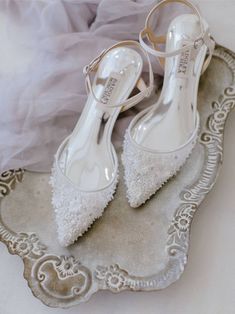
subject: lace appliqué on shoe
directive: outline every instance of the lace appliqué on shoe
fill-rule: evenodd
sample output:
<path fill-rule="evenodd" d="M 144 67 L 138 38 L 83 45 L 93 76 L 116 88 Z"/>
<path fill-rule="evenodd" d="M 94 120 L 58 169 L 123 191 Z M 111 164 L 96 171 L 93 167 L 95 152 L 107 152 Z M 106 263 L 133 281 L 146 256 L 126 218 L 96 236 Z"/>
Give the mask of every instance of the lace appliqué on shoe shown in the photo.
<path fill-rule="evenodd" d="M 144 203 L 148 199 L 171 177 L 177 173 L 191 153 L 194 146 L 195 146 L 197 138 L 197 131 L 190 142 L 180 150 L 168 153 L 150 152 L 142 149 L 133 143 L 127 130 L 125 137 L 122 159 L 124 167 L 124 176 L 127 189 L 127 197 L 129 202 L 132 207 L 137 207 Z"/>
<path fill-rule="evenodd" d="M 61 169 L 57 169 L 55 162 L 52 170 L 52 174 L 50 180 L 53 192 L 52 197 L 52 204 L 54 208 L 57 226 L 58 238 L 59 241 L 62 246 L 67 246 L 71 244 L 88 229 L 95 220 L 101 216 L 105 208 L 112 199 L 115 191 L 118 180 L 118 174 L 111 184 L 106 188 L 100 191 L 94 192 L 84 192 L 79 190 L 73 183 L 68 180 L 63 173 L 63 162 L 60 161 L 60 165 Z"/>

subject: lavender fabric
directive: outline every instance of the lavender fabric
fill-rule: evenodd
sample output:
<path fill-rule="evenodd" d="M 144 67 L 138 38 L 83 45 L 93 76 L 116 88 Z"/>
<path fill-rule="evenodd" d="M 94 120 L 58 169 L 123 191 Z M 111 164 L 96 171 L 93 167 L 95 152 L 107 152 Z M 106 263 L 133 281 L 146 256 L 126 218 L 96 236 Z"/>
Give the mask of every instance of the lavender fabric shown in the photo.
<path fill-rule="evenodd" d="M 86 100 L 86 93 L 82 68 L 87 64 L 103 50 L 118 41 L 129 39 L 137 40 L 139 32 L 143 27 L 146 16 L 151 8 L 158 1 L 148 0 L 139 0 L 135 1 L 127 0 L 69 0 L 65 1 L 55 0 L 0 0 L 0 77 L 0 171 L 21 167 L 36 171 L 50 171 L 54 154 L 61 141 L 72 131 L 78 119 Z M 120 145 L 124 131 L 135 111 L 131 111 L 119 118 L 114 131 L 114 141 L 116 145 Z M 163 31 L 168 21 L 176 12 L 170 8 L 159 15 L 157 20 L 158 30 Z M 154 61 L 154 73 L 161 73 L 158 63 Z"/>

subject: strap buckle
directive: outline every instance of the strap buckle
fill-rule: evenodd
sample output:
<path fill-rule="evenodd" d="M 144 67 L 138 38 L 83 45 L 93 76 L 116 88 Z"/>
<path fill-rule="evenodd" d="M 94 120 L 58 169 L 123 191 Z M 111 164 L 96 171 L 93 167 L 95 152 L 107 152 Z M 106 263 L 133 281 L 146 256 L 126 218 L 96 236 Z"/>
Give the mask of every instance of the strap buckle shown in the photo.
<path fill-rule="evenodd" d="M 194 41 L 194 48 L 197 49 L 202 47 L 205 42 L 203 37 L 201 37 L 197 39 Z"/>
<path fill-rule="evenodd" d="M 87 65 L 83 68 L 83 74 L 86 75 L 91 72 L 95 71 L 96 70 L 98 65 L 105 54 L 106 52 L 106 50 L 103 50 L 102 52 Z"/>
<path fill-rule="evenodd" d="M 204 36 L 199 38 L 194 41 L 194 48 L 197 49 L 204 45 L 205 44 L 209 50 L 213 50 L 214 48 L 215 43 L 214 39 L 208 32 L 207 30 L 204 35 Z"/>

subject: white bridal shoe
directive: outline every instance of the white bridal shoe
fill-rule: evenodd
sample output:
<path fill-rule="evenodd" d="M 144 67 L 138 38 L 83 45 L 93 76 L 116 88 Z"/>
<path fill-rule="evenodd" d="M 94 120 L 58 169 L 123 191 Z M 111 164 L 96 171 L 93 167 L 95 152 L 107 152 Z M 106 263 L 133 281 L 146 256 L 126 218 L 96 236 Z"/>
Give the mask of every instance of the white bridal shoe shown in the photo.
<path fill-rule="evenodd" d="M 161 64 L 165 58 L 165 69 L 164 82 L 161 94 L 156 104 L 139 113 L 131 122 L 125 134 L 124 149 L 122 158 L 125 172 L 125 180 L 127 188 L 127 197 L 132 207 L 138 207 L 148 199 L 171 177 L 177 173 L 191 153 L 197 139 L 199 126 L 199 116 L 197 112 L 197 96 L 199 79 L 201 74 L 209 64 L 214 48 L 214 42 L 209 33 L 209 28 L 194 5 L 184 0 L 167 0 L 159 3 L 152 9 L 147 17 L 144 30 L 140 34 L 140 43 L 147 52 L 159 58 Z M 177 17 L 170 23 L 166 38 L 164 36 L 156 37 L 150 26 L 154 12 L 165 4 L 174 2 L 182 3 L 190 7 L 194 14 L 185 14 Z M 158 45 L 166 43 L 165 52 L 158 50 Z M 207 50 L 209 50 L 209 57 L 205 60 Z M 152 47 L 147 44 L 147 39 Z"/>
<path fill-rule="evenodd" d="M 83 111 L 71 135 L 62 142 L 55 156 L 55 160 L 50 182 L 53 189 L 52 203 L 55 210 L 59 243 L 63 246 L 67 246 L 71 244 L 88 229 L 95 219 L 102 215 L 104 209 L 113 197 L 118 179 L 118 162 L 116 153 L 111 141 L 111 135 L 116 120 L 120 112 L 128 109 L 150 95 L 153 87 L 153 74 L 148 54 L 144 50 L 136 41 L 124 41 L 113 46 L 105 51 L 84 68 L 89 95 Z M 148 88 L 141 77 L 143 62 L 141 55 L 129 46 L 139 49 L 146 56 L 149 67 L 149 82 Z M 136 86 L 141 91 L 137 94 L 128 98 Z M 96 72 L 93 83 L 91 85 L 90 72 Z"/>

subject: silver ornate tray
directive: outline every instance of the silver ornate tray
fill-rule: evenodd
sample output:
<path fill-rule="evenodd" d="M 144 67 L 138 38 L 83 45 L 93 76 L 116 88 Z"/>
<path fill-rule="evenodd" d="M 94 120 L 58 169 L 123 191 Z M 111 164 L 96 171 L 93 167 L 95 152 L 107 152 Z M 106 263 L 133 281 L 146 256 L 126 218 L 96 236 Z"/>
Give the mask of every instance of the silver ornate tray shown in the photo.
<path fill-rule="evenodd" d="M 186 264 L 189 241 L 190 226 L 194 215 L 199 205 L 214 185 L 222 161 L 223 149 L 223 135 L 226 118 L 235 104 L 235 54 L 221 47 L 217 47 L 214 53 L 212 64 L 201 80 L 199 91 L 199 109 L 201 117 L 201 131 L 198 144 L 180 173 L 166 184 L 153 198 L 140 208 L 134 210 L 128 206 L 125 196 L 125 189 L 121 180 L 114 200 L 105 211 L 104 215 L 96 222 L 89 231 L 72 246 L 67 249 L 61 248 L 57 242 L 53 213 L 50 202 L 51 192 L 48 183 L 49 174 L 34 173 L 21 170 L 11 170 L 2 174 L 0 178 L 0 239 L 8 248 L 9 252 L 20 256 L 24 263 L 24 276 L 33 294 L 48 306 L 66 308 L 87 300 L 98 290 L 107 289 L 113 292 L 119 292 L 124 290 L 143 291 L 151 291 L 165 288 L 178 279 L 182 273 Z"/>

